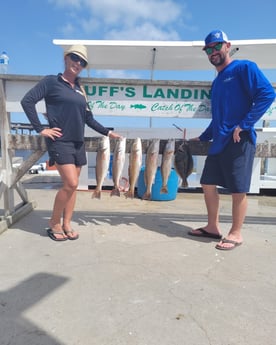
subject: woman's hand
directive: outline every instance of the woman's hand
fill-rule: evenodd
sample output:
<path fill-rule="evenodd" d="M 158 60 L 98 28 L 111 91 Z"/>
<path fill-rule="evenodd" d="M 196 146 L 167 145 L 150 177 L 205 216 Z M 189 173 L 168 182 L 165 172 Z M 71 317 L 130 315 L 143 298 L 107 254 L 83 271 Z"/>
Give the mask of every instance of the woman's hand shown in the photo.
<path fill-rule="evenodd" d="M 62 136 L 61 129 L 56 127 L 52 128 L 47 128 L 43 129 L 40 133 L 42 136 L 52 138 L 50 139 L 55 140 L 55 138 L 60 137 Z"/>
<path fill-rule="evenodd" d="M 110 130 L 108 133 L 108 137 L 110 138 L 117 139 L 121 139 L 122 137 L 122 136 Z"/>

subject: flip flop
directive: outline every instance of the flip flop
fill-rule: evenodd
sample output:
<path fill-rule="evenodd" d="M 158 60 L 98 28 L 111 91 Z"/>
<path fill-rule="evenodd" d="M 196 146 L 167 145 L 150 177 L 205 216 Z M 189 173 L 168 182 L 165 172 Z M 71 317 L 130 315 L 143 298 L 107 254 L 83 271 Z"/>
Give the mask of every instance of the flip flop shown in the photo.
<path fill-rule="evenodd" d="M 222 237 L 222 235 L 218 234 L 213 234 L 208 232 L 204 229 L 203 228 L 199 228 L 188 232 L 189 235 L 196 237 L 201 237 L 217 239 L 221 239 Z M 198 234 L 193 231 L 197 231 L 199 232 Z"/>
<path fill-rule="evenodd" d="M 76 232 L 73 230 L 64 230 L 65 235 L 67 235 L 67 238 L 70 240 L 77 240 L 79 238 L 79 234 L 78 234 L 74 237 L 68 235 L 72 234 L 72 235 Z"/>
<path fill-rule="evenodd" d="M 57 241 L 65 241 L 69 238 L 66 237 L 58 238 L 54 235 L 56 234 L 65 236 L 64 235 L 64 232 L 62 231 L 55 231 L 50 228 L 49 228 L 47 229 L 46 230 L 48 235 L 52 240 Z"/>
<path fill-rule="evenodd" d="M 228 240 L 230 239 L 223 238 L 221 242 L 223 243 L 221 244 L 226 243 L 228 243 L 234 245 L 230 247 L 225 247 L 220 244 L 217 244 L 215 247 L 216 249 L 228 251 L 226 250 L 232 250 L 234 249 L 242 244 L 242 242 L 238 242 L 233 240 Z"/>

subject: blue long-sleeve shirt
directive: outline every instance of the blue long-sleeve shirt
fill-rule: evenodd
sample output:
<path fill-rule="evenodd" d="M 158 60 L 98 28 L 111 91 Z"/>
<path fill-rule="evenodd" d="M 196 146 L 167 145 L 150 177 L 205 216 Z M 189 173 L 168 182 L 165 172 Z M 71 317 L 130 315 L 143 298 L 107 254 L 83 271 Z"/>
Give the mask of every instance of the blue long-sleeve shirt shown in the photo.
<path fill-rule="evenodd" d="M 50 128 L 56 127 L 61 128 L 62 136 L 55 140 L 65 141 L 82 142 L 84 141 L 84 130 L 85 124 L 100 133 L 104 135 L 108 134 L 109 129 L 103 126 L 95 120 L 91 111 L 87 109 L 86 99 L 80 88 L 78 81 L 76 79 L 75 88 L 72 88 L 60 75 L 52 75 L 46 76 L 41 80 L 30 90 L 26 94 L 21 101 L 21 104 L 30 122 L 38 133 L 42 131 L 43 129 L 36 110 L 36 103 L 43 99 L 45 100 L 47 117 Z"/>
<path fill-rule="evenodd" d="M 256 133 L 254 127 L 255 123 L 263 116 L 275 99 L 275 92 L 271 84 L 264 75 L 255 63 L 247 60 L 234 60 L 220 72 L 212 83 L 211 94 L 211 99 L 212 119 L 209 125 L 206 129 L 198 138 L 202 141 L 212 141 L 208 154 L 215 154 L 220 153 L 232 138 L 234 129 L 238 126 L 243 130 L 248 131 L 252 141 L 256 146 Z"/>

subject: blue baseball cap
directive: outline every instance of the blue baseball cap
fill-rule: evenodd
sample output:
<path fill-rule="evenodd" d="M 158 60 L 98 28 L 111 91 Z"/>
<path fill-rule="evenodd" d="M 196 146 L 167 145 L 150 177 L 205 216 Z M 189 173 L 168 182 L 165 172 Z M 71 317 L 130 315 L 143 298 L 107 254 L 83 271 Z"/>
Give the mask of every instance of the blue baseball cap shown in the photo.
<path fill-rule="evenodd" d="M 207 46 L 213 43 L 226 42 L 228 42 L 228 38 L 226 34 L 221 30 L 213 30 L 213 31 L 209 33 L 205 39 L 205 47 L 204 45 L 203 50 L 205 50 L 206 46 Z"/>

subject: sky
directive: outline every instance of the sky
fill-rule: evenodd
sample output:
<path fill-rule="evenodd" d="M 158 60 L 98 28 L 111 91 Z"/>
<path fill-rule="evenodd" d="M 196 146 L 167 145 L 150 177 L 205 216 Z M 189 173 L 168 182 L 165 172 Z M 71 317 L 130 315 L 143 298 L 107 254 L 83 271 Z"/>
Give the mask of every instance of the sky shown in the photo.
<path fill-rule="evenodd" d="M 262 3 L 248 0 L 233 0 L 224 4 L 221 0 L 125 0 L 10 0 L 1 2 L 0 22 L 1 24 L 0 51 L 6 51 L 10 59 L 10 63 L 8 73 L 22 75 L 39 75 L 56 74 L 63 71 L 63 51 L 61 47 L 53 44 L 53 39 L 129 40 L 194 41 L 203 41 L 205 37 L 211 30 L 219 28 L 226 32 L 230 41 L 238 39 L 265 39 L 276 38 L 275 24 L 276 0 L 266 0 Z M 163 74 L 154 73 L 155 79 L 212 80 L 215 74 L 210 65 L 210 72 L 200 72 L 184 73 L 170 72 Z M 134 75 L 126 71 L 92 71 L 91 77 L 136 77 L 145 79 L 143 73 L 139 72 Z M 276 71 L 264 71 L 270 82 L 276 82 Z"/>

